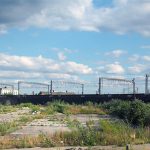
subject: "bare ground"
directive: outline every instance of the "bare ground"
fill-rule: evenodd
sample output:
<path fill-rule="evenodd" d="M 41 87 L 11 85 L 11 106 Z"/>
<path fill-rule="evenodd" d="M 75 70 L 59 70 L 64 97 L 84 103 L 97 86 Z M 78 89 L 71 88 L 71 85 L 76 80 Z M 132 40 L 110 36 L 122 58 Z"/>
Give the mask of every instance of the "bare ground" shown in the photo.
<path fill-rule="evenodd" d="M 34 148 L 30 148 L 18 149 L 21 150 L 126 150 L 126 146 L 124 147 L 108 146 L 95 146 L 93 147 L 63 147 L 47 148 L 39 148 L 41 147 Z M 135 145 L 129 146 L 129 150 L 150 150 L 150 144 L 146 144 L 142 145 Z M 11 149 L 14 150 L 19 150 L 17 149 Z"/>

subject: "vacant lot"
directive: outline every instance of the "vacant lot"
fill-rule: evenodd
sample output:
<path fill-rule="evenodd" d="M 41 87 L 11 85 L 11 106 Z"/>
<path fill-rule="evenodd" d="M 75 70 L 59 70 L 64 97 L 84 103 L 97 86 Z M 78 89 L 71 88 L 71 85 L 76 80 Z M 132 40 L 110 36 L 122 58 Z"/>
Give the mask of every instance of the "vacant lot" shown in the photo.
<path fill-rule="evenodd" d="M 138 146 L 134 144 L 148 144 L 146 145 L 139 145 L 138 149 L 144 150 L 143 149 L 147 150 L 150 142 L 150 130 L 149 126 L 150 110 L 150 105 L 142 103 L 141 101 L 129 102 L 112 101 L 112 102 L 104 104 L 97 104 L 87 103 L 83 105 L 68 104 L 58 101 L 54 101 L 56 102 L 49 103 L 45 106 L 35 105 L 28 103 L 15 106 L 0 106 L 0 149 L 27 148 L 41 149 L 33 147 L 51 148 L 58 147 L 62 147 L 59 149 L 69 149 L 73 146 L 80 146 L 80 148 L 72 148 L 72 149 L 87 149 L 92 146 L 96 146 L 100 145 L 103 147 L 92 147 L 92 149 L 119 149 L 123 149 L 128 144 L 135 149 Z M 121 148 L 116 148 L 116 146 L 122 146 Z M 117 145 L 115 146 L 107 146 L 109 145 Z"/>

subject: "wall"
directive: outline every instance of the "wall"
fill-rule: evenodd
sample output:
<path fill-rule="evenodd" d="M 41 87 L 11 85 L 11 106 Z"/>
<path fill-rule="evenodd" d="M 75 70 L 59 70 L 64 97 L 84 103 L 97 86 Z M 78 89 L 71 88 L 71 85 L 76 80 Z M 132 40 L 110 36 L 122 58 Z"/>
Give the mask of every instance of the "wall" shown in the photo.
<path fill-rule="evenodd" d="M 30 102 L 34 104 L 46 104 L 48 102 L 55 100 L 62 100 L 69 103 L 73 103 L 80 104 L 84 103 L 88 101 L 99 103 L 108 102 L 106 101 L 111 101 L 112 99 L 129 100 L 139 99 L 144 101 L 145 102 L 150 102 L 150 93 L 149 95 L 141 94 L 135 94 L 137 95 L 129 94 L 122 94 L 104 95 L 95 95 L 90 94 L 88 95 L 52 95 L 54 96 L 48 95 L 22 95 L 18 96 L 14 95 L 1 95 L 0 98 L 0 104 L 17 104 Z"/>

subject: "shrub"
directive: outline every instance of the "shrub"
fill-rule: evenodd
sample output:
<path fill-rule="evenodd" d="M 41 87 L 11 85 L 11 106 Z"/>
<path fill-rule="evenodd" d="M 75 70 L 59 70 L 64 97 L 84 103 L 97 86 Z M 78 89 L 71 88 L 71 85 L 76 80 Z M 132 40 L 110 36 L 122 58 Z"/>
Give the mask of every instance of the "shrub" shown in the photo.
<path fill-rule="evenodd" d="M 64 102 L 59 100 L 56 100 L 48 104 L 48 108 L 49 106 L 52 110 L 53 109 L 54 112 L 65 113 L 66 113 L 68 108 L 68 104 Z"/>
<path fill-rule="evenodd" d="M 139 100 L 131 101 L 127 101 L 116 100 L 103 104 L 103 107 L 108 110 L 110 114 L 118 117 L 122 119 L 126 122 L 131 124 L 135 126 L 149 126 L 150 124 L 150 105 L 143 102 Z"/>

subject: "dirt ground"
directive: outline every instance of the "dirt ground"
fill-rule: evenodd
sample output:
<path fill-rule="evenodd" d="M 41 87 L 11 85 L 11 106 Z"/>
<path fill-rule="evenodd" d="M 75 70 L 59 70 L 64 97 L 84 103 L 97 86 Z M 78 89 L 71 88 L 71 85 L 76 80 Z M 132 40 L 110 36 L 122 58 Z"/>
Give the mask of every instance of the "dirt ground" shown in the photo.
<path fill-rule="evenodd" d="M 17 119 L 25 114 L 28 114 L 30 111 L 30 109 L 26 107 L 21 109 L 20 109 L 15 112 L 12 112 L 4 114 L 0 114 L 0 123 L 3 122 L 9 122 L 13 121 Z"/>
<path fill-rule="evenodd" d="M 54 115 L 54 116 L 43 119 L 38 119 L 34 120 L 30 123 L 27 124 L 20 129 L 16 131 L 11 133 L 10 135 L 13 136 L 23 136 L 25 135 L 36 136 L 42 133 L 51 135 L 57 132 L 64 131 L 71 131 L 64 120 L 68 119 L 73 120 L 78 120 L 81 124 L 85 126 L 87 121 L 91 120 L 95 122 L 96 125 L 100 119 L 110 119 L 110 116 L 106 115 L 87 114 L 69 115 L 71 116 L 67 117 L 64 115 L 57 113 L 59 114 Z"/>
<path fill-rule="evenodd" d="M 67 124 L 66 121 L 68 119 L 73 120 L 77 120 L 84 126 L 85 126 L 87 121 L 94 121 L 96 125 L 100 119 L 112 119 L 109 115 L 105 115 L 87 114 L 83 114 L 71 115 L 67 116 L 59 113 L 51 116 L 49 116 L 43 119 L 36 119 L 29 123 L 23 126 L 19 129 L 11 133 L 10 136 L 14 137 L 15 136 L 19 137 L 27 135 L 32 136 L 36 136 L 40 134 L 40 133 L 49 134 L 54 134 L 55 132 L 66 131 L 70 131 L 70 129 Z M 89 149 L 94 150 L 126 150 L 126 148 L 125 147 L 107 146 L 98 146 L 94 147 L 65 147 L 45 148 L 38 148 L 40 147 L 34 148 L 30 148 L 18 149 L 21 150 L 85 150 Z M 9 122 L 13 121 L 17 119 L 23 115 L 27 114 L 31 111 L 27 108 L 24 108 L 24 109 L 9 113 L 5 114 L 0 114 L 0 122 L 6 121 L 4 122 Z M 150 150 L 150 144 L 147 144 L 143 145 L 137 145 L 129 146 L 129 150 Z M 11 149 L 14 150 L 19 150 L 17 149 Z"/>
<path fill-rule="evenodd" d="M 96 146 L 94 147 L 63 147 L 47 148 L 38 148 L 40 147 L 34 148 L 30 148 L 18 149 L 21 150 L 126 150 L 126 147 L 122 147 L 110 146 Z M 150 144 L 146 144 L 142 145 L 135 145 L 129 146 L 129 150 L 150 150 Z M 11 149 L 14 150 L 19 150 L 17 149 Z"/>

